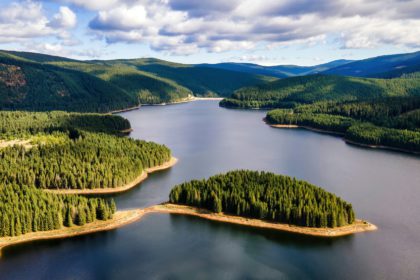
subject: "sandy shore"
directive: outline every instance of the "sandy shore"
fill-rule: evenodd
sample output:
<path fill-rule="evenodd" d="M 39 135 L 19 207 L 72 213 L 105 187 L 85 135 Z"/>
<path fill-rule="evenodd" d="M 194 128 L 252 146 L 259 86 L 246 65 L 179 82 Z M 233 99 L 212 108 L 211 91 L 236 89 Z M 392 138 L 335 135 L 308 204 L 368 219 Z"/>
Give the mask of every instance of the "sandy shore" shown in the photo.
<path fill-rule="evenodd" d="M 225 98 L 217 97 L 194 97 L 193 101 L 220 101 L 224 99 Z"/>
<path fill-rule="evenodd" d="M 336 237 L 348 235 L 356 233 L 377 230 L 376 226 L 365 221 L 357 220 L 351 225 L 334 228 L 318 228 L 304 227 L 278 223 L 265 221 L 261 220 L 229 215 L 220 213 L 213 213 L 209 211 L 188 206 L 172 204 L 167 203 L 154 206 L 145 209 L 146 213 L 151 213 L 155 212 L 160 213 L 167 213 L 174 214 L 189 215 L 211 220 L 221 222 L 236 224 L 253 227 L 270 229 L 306 235 L 325 237 Z"/>
<path fill-rule="evenodd" d="M 272 124 L 266 123 L 269 125 L 274 128 L 287 128 L 291 129 L 300 128 L 306 129 L 312 131 L 321 133 L 326 134 L 336 135 L 340 136 L 344 136 L 344 133 L 333 131 L 320 129 L 314 128 L 307 126 L 296 125 L 278 124 Z"/>
<path fill-rule="evenodd" d="M 145 215 L 151 213 L 162 213 L 194 216 L 219 222 L 235 224 L 246 226 L 283 231 L 299 234 L 323 237 L 338 237 L 362 232 L 378 230 L 376 226 L 365 221 L 360 220 L 356 220 L 354 224 L 335 228 L 317 228 L 303 227 L 277 223 L 229 215 L 221 213 L 213 213 L 207 210 L 188 206 L 167 203 L 163 203 L 142 209 L 137 209 L 121 211 L 117 211 L 114 215 L 112 219 L 105 221 L 97 221 L 82 226 L 64 227 L 58 230 L 35 232 L 13 237 L 0 237 L 0 257 L 2 249 L 8 246 L 38 240 L 57 239 L 68 238 L 70 237 L 115 229 L 139 220 Z"/>
<path fill-rule="evenodd" d="M 135 110 L 139 109 L 142 106 L 140 105 L 136 106 L 135 106 L 123 109 L 118 110 L 114 110 L 107 113 L 108 114 L 114 114 L 124 112 Z"/>
<path fill-rule="evenodd" d="M 132 188 L 136 186 L 147 178 L 148 174 L 162 170 L 168 169 L 173 166 L 177 163 L 178 159 L 173 156 L 169 161 L 161 165 L 150 168 L 145 169 L 139 176 L 129 183 L 123 186 L 112 188 L 107 188 L 85 189 L 46 189 L 43 191 L 60 194 L 78 194 L 84 195 L 107 194 L 113 194 L 127 191 Z"/>
<path fill-rule="evenodd" d="M 134 222 L 141 218 L 145 213 L 145 211 L 140 209 L 133 209 L 135 210 L 118 211 L 115 213 L 112 219 L 105 221 L 101 221 L 99 220 L 82 226 L 64 227 L 60 229 L 56 230 L 35 232 L 25 234 L 20 236 L 10 237 L 0 237 L 0 255 L 1 257 L 1 250 L 6 247 L 17 244 L 24 243 L 37 240 L 58 239 L 68 238 L 70 237 L 88 234 L 96 232 L 111 230 Z"/>
<path fill-rule="evenodd" d="M 224 98 L 214 97 L 196 97 L 192 96 L 187 98 L 172 102 L 155 104 L 142 104 L 142 106 L 162 106 L 179 104 L 192 102 L 197 101 L 220 101 Z"/>

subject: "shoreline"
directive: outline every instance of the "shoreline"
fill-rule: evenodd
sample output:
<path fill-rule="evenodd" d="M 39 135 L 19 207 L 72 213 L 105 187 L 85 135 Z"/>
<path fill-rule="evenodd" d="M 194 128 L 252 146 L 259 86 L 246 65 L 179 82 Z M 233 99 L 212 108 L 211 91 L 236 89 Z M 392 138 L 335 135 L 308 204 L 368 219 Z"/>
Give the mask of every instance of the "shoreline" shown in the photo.
<path fill-rule="evenodd" d="M 257 228 L 269 229 L 311 236 L 326 237 L 337 237 L 349 235 L 362 232 L 373 231 L 378 229 L 376 226 L 366 221 L 360 220 L 356 220 L 353 224 L 335 228 L 321 228 L 305 227 L 279 223 L 244 217 L 231 215 L 220 213 L 214 213 L 207 210 L 189 206 L 165 203 L 146 208 L 146 213 L 164 213 L 186 215 L 193 216 L 224 223 L 228 223 Z"/>
<path fill-rule="evenodd" d="M 345 138 L 345 133 L 337 132 L 326 130 L 318 129 L 310 127 L 297 125 L 274 124 L 272 124 L 268 123 L 264 120 L 265 123 L 274 128 L 287 129 L 291 129 L 300 128 L 320 133 L 333 135 L 337 136 L 341 136 L 342 140 L 346 142 L 347 144 L 365 148 L 376 149 L 388 150 L 396 152 L 401 152 L 414 155 L 420 155 L 420 152 L 408 150 L 401 148 L 394 147 L 381 145 L 374 145 L 357 142 Z"/>
<path fill-rule="evenodd" d="M 12 237 L 0 237 L 0 257 L 3 248 L 14 245 L 38 240 L 61 239 L 116 229 L 140 220 L 147 214 L 154 213 L 184 215 L 192 216 L 223 223 L 237 224 L 237 225 L 274 230 L 304 235 L 331 238 L 349 235 L 363 232 L 374 231 L 378 229 L 375 225 L 363 220 L 356 220 L 353 224 L 335 228 L 318 228 L 306 227 L 284 224 L 256 219 L 211 212 L 208 210 L 189 206 L 167 203 L 160 204 L 140 209 L 123 210 L 115 212 L 112 219 L 105 221 L 98 220 L 94 222 L 81 226 L 65 227 L 56 230 L 33 232 L 18 236 Z"/>
<path fill-rule="evenodd" d="M 140 106 L 161 106 L 174 105 L 179 104 L 192 102 L 197 101 L 220 101 L 224 98 L 218 97 L 197 97 L 194 96 L 187 98 L 177 101 L 160 103 L 156 104 L 143 104 Z"/>
<path fill-rule="evenodd" d="M 178 159 L 172 156 L 171 159 L 163 164 L 155 167 L 147 168 L 137 177 L 132 181 L 122 186 L 113 188 L 107 188 L 85 189 L 43 189 L 44 191 L 57 194 L 68 194 L 89 195 L 110 194 L 114 194 L 124 192 L 129 190 L 135 187 L 146 179 L 148 178 L 148 174 L 159 171 L 167 169 L 173 167 L 178 161 Z"/>
<path fill-rule="evenodd" d="M 1 259 L 3 249 L 10 246 L 39 240 L 62 239 L 89 234 L 93 233 L 112 230 L 132 223 L 140 219 L 146 212 L 141 209 L 135 209 L 133 210 L 126 210 L 114 212 L 113 218 L 105 221 L 97 220 L 91 223 L 81 226 L 63 227 L 59 229 L 48 231 L 43 231 L 33 232 L 18 236 L 10 237 L 0 237 L 0 257 Z"/>
<path fill-rule="evenodd" d="M 380 145 L 374 145 L 361 143 L 357 142 L 344 138 L 343 137 L 344 140 L 347 144 L 365 148 L 376 149 L 381 149 L 399 152 L 403 152 L 409 154 L 420 155 L 420 152 L 407 150 L 406 149 L 388 146 Z"/>
<path fill-rule="evenodd" d="M 136 106 L 130 107 L 123 109 L 116 110 L 110 111 L 104 114 L 115 114 L 125 112 L 136 110 L 140 108 L 141 106 L 142 105 L 138 105 Z"/>
<path fill-rule="evenodd" d="M 105 113 L 106 114 L 116 114 L 135 110 L 139 109 L 143 106 L 162 106 L 173 105 L 198 101 L 220 101 L 224 99 L 221 97 L 197 97 L 193 96 L 191 97 L 186 98 L 176 101 L 159 103 L 155 104 L 141 104 L 137 106 L 133 107 L 130 107 L 125 109 L 115 110 Z"/>

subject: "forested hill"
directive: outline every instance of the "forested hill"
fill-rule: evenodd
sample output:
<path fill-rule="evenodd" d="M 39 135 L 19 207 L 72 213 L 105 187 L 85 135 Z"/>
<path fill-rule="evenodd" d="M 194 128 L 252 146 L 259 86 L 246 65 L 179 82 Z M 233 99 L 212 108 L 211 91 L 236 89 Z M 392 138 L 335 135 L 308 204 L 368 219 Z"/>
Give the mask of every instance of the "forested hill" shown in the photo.
<path fill-rule="evenodd" d="M 253 87 L 243 88 L 235 92 L 231 97 L 226 99 L 221 102 L 221 106 L 233 108 L 291 108 L 301 104 L 308 104 L 321 101 L 344 101 L 367 100 L 376 99 L 386 97 L 411 96 L 420 96 L 420 76 L 415 74 L 393 79 L 376 79 L 322 75 L 314 75 L 288 78 L 265 84 Z"/>
<path fill-rule="evenodd" d="M 236 90 L 243 87 L 259 84 L 269 81 L 275 80 L 275 78 L 254 73 L 247 73 L 233 69 L 223 69 L 207 67 L 200 65 L 194 65 L 173 63 L 157 59 L 147 58 L 145 59 L 135 59 L 108 61 L 107 63 L 128 65 L 134 67 L 139 70 L 147 72 L 163 78 L 169 79 L 190 90 L 196 95 L 201 96 L 220 96 L 225 97 L 230 95 Z"/>
<path fill-rule="evenodd" d="M 305 181 L 298 180 L 287 176 L 277 175 L 273 173 L 243 170 L 239 170 L 213 176 L 206 180 L 195 180 L 175 186 L 170 193 L 170 202 L 203 208 L 218 213 L 222 212 L 235 215 L 309 227 L 336 227 L 354 223 L 355 215 L 351 204 L 328 192 Z"/>
<path fill-rule="evenodd" d="M 87 62 L 52 56 L 32 53 L 10 52 L 0 51 L 0 94 L 2 98 L 0 102 L 0 109 L 19 109 L 40 111 L 55 110 L 61 110 L 87 112 L 105 112 L 133 107 L 140 104 L 159 103 L 178 101 L 189 97 L 192 92 L 170 80 L 158 77 L 152 74 L 140 71 L 130 66 L 118 64 L 109 64 L 102 62 Z"/>
<path fill-rule="evenodd" d="M 174 102 L 190 99 L 193 95 L 206 96 L 228 96 L 239 88 L 259 84 L 276 78 L 221 69 L 214 69 L 192 65 L 178 64 L 155 59 L 98 60 L 88 61 L 83 61 L 35 53 L 6 51 L 0 51 L 0 109 L 45 111 L 50 110 L 60 110 L 86 112 L 106 112 L 136 106 L 140 104 L 157 104 Z"/>
<path fill-rule="evenodd" d="M 57 110 L 78 111 L 105 112 L 135 106 L 138 100 L 119 88 L 96 77 L 82 72 L 30 61 L 11 56 L 5 55 L 0 52 L 0 109 L 5 110 L 33 110 L 38 111 Z"/>

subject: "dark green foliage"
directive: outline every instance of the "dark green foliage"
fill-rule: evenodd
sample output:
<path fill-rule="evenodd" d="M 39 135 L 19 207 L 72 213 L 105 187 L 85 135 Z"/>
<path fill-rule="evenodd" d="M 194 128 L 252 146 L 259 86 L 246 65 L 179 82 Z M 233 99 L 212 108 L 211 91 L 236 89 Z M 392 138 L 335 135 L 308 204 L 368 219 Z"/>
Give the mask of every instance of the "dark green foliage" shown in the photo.
<path fill-rule="evenodd" d="M 410 74 L 402 77 L 388 80 L 318 75 L 285 79 L 255 87 L 238 90 L 231 98 L 223 100 L 219 105 L 232 108 L 288 108 L 292 110 L 274 110 L 267 113 L 266 119 L 270 124 L 297 125 L 336 132 L 344 134 L 346 139 L 370 145 L 382 145 L 412 151 L 420 151 L 418 141 L 420 130 L 420 76 L 416 74 Z"/>
<path fill-rule="evenodd" d="M 39 111 L 54 110 L 104 112 L 135 106 L 139 104 L 157 104 L 174 102 L 184 100 L 195 94 L 209 96 L 221 95 L 228 96 L 241 87 L 250 86 L 271 80 L 275 78 L 248 73 L 188 65 L 176 64 L 158 60 L 148 59 L 137 59 L 102 61 L 80 61 L 33 53 L 0 51 L 0 104 L 0 108 L 15 110 L 35 110 Z"/>
<path fill-rule="evenodd" d="M 64 226 L 82 225 L 87 223 L 87 217 L 88 213 L 94 213 L 94 216 L 90 218 L 89 222 L 93 222 L 97 219 L 104 220 L 111 218 L 116 209 L 110 206 L 114 202 L 100 198 L 89 198 L 72 195 L 58 195 L 45 192 L 23 185 L 2 185 L 0 188 L 0 236 L 15 236 L 31 232 L 59 229 Z"/>
<path fill-rule="evenodd" d="M 77 62 L 55 61 L 53 64 L 60 67 L 68 68 L 84 72 L 95 76 L 121 89 L 137 100 L 142 104 L 154 104 L 175 102 L 186 98 L 193 93 L 188 89 L 176 83 L 175 81 L 146 72 L 138 69 L 134 66 L 124 60 L 120 61 L 92 61 L 88 63 L 84 62 Z"/>
<path fill-rule="evenodd" d="M 58 110 L 88 112 L 106 112 L 138 105 L 137 99 L 131 96 L 119 88 L 96 77 L 82 72 L 58 67 L 52 65 L 26 61 L 5 57 L 0 54 L 0 109 L 5 110 L 24 110 L 39 111 Z"/>
<path fill-rule="evenodd" d="M 412 97 L 391 97 L 366 101 L 336 102 L 319 102 L 309 105 L 300 106 L 296 107 L 294 111 L 297 113 L 303 113 L 339 115 L 362 121 L 368 121 L 380 126 L 395 128 L 417 130 L 420 126 L 420 117 L 418 108 L 420 108 L 420 96 L 414 96 Z"/>
<path fill-rule="evenodd" d="M 266 81 L 275 80 L 274 78 L 247 73 L 243 73 L 235 71 L 205 67 L 188 65 L 167 64 L 163 64 L 158 61 L 154 61 L 153 63 L 146 63 L 137 67 L 140 69 L 177 82 L 179 84 L 191 90 L 195 94 L 203 96 L 228 96 L 241 87 L 250 86 L 266 82 Z"/>
<path fill-rule="evenodd" d="M 415 78 L 377 79 L 372 79 L 347 77 L 320 75 L 311 75 L 309 76 L 288 78 L 254 87 L 244 88 L 237 91 L 229 98 L 221 102 L 220 105 L 231 108 L 291 108 L 299 104 L 310 104 L 322 101 L 331 101 L 340 102 L 361 100 L 360 101 L 376 99 L 385 97 L 410 96 L 420 96 L 420 78 Z"/>
<path fill-rule="evenodd" d="M 130 127 L 129 122 L 121 116 L 56 112 L 44 113 L 14 112 L 0 112 L 0 136 L 9 136 L 28 138 L 31 142 L 32 147 L 28 148 L 18 145 L 0 149 L 0 183 L 35 186 L 39 188 L 76 188 L 80 189 L 89 188 L 100 188 L 115 187 L 123 185 L 138 177 L 144 169 L 162 164 L 171 158 L 171 152 L 167 147 L 151 142 L 147 142 L 124 137 L 119 137 L 111 134 L 119 134 L 120 129 L 126 129 Z M 100 133 L 102 131 L 110 134 Z"/>
<path fill-rule="evenodd" d="M 23 136 L 32 135 L 39 133 L 50 133 L 56 131 L 60 131 L 64 132 L 77 129 L 93 132 L 100 132 L 112 134 L 119 134 L 123 131 L 131 128 L 130 123 L 123 117 L 115 115 L 107 115 L 84 113 L 70 113 L 58 111 L 33 113 L 32 112 L 14 111 L 0 111 L 0 136 L 3 137 L 13 136 L 14 138 Z"/>
<path fill-rule="evenodd" d="M 267 112 L 266 121 L 271 124 L 276 124 L 295 125 L 306 126 L 314 128 L 342 133 L 345 133 L 350 126 L 356 122 L 351 118 L 341 116 L 327 115 L 323 114 L 301 113 L 295 113 L 294 114 L 292 110 L 278 109 Z"/>
<path fill-rule="evenodd" d="M 294 114 L 291 110 L 278 109 L 267 112 L 266 121 L 271 124 L 292 124 L 330 131 L 342 133 L 346 139 L 355 142 L 370 145 L 388 146 L 409 151 L 420 152 L 420 133 L 418 124 L 419 122 L 420 110 L 411 111 L 398 116 L 399 109 L 405 108 L 394 99 L 393 102 L 389 102 L 389 110 L 385 110 L 386 108 L 385 103 L 378 103 L 378 109 L 372 109 L 373 103 L 361 103 L 360 109 L 355 102 L 348 107 L 334 104 L 332 110 L 327 106 L 322 110 L 323 106 L 315 105 L 313 109 L 312 106 L 297 107 Z M 342 115 L 334 115 L 331 113 L 339 113 L 352 116 L 359 116 L 359 119 L 341 116 Z M 310 112 L 318 112 L 326 111 L 332 114 L 307 113 Z M 376 126 L 368 121 L 371 120 L 384 126 Z M 394 113 L 397 117 L 391 117 Z M 404 128 L 414 128 L 410 130 Z"/>
<path fill-rule="evenodd" d="M 371 124 L 367 123 L 363 123 L 363 124 L 351 126 L 348 130 L 345 136 L 346 139 L 359 143 L 370 145 L 379 145 L 392 147 L 410 151 L 420 152 L 420 132 L 410 131 L 411 130 L 395 129 L 375 126 Z"/>
<path fill-rule="evenodd" d="M 36 144 L 31 148 L 27 149 L 21 146 L 17 146 L 0 149 L 0 182 L 28 185 L 40 188 L 61 188 L 66 189 L 70 188 L 83 189 L 116 187 L 121 186 L 135 179 L 146 168 L 160 165 L 169 160 L 171 156 L 170 150 L 164 146 L 149 142 L 101 134 L 82 132 L 79 138 L 72 140 L 62 133 L 55 133 L 54 137 L 63 137 L 61 143 L 55 144 L 42 143 Z"/>
<path fill-rule="evenodd" d="M 343 226 L 354 222 L 355 216 L 351 205 L 340 198 L 326 191 L 307 182 L 284 176 L 266 172 L 239 170 L 211 177 L 207 180 L 195 180 L 175 186 L 170 193 L 170 202 L 204 208 L 214 212 L 224 212 L 230 214 L 310 227 L 330 227 Z"/>

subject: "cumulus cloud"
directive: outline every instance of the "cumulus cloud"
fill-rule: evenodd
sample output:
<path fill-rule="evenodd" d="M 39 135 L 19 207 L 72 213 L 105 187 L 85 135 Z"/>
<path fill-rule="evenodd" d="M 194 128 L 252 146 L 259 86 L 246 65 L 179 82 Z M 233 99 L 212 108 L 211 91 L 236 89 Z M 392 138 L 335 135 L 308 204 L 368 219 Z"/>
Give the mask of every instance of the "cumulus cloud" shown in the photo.
<path fill-rule="evenodd" d="M 110 43 L 121 42 L 136 42 L 147 43 L 155 50 L 168 52 L 189 54 L 203 49 L 210 52 L 220 52 L 241 49 L 251 49 L 262 42 L 270 47 L 294 44 L 306 44 L 311 45 L 325 42 L 327 37 L 336 37 L 342 48 L 369 48 L 384 44 L 389 44 L 416 47 L 420 46 L 420 5 L 414 0 L 339 0 L 335 1 L 325 0 L 268 0 L 264 1 L 244 0 L 204 0 L 200 1 L 180 0 L 106 0 L 95 6 L 95 1 L 68 0 L 68 2 L 97 10 L 97 14 L 89 25 L 96 35 Z"/>
<path fill-rule="evenodd" d="M 41 4 L 29 1 L 24 4 L 12 4 L 0 10 L 0 41 L 37 36 L 44 36 L 53 34 L 63 40 L 71 41 L 69 30 L 77 24 L 76 15 L 67 7 L 85 9 L 92 17 L 89 23 L 89 34 L 110 44 L 120 42 L 148 44 L 153 50 L 176 54 L 190 54 L 202 51 L 213 52 L 223 52 L 233 50 L 252 50 L 258 47 L 275 48 L 279 46 L 324 44 L 328 40 L 337 41 L 341 48 L 373 48 L 386 44 L 415 48 L 420 47 L 420 6 L 417 0 L 269 0 L 262 1 L 248 0 L 123 0 L 49 0 L 65 6 L 59 9 L 57 13 L 50 18 L 44 15 Z"/>
<path fill-rule="evenodd" d="M 49 25 L 54 28 L 72 28 L 76 26 L 77 20 L 76 14 L 70 9 L 67 7 L 63 6 L 59 8 L 59 12 L 53 16 L 53 18 Z"/>
<path fill-rule="evenodd" d="M 27 0 L 29 1 L 14 2 L 4 5 L 0 5 L 0 43 L 12 43 L 28 41 L 35 38 L 54 37 L 64 40 L 70 40 L 71 35 L 68 33 L 68 29 L 75 27 L 77 19 L 75 13 L 67 7 L 60 7 L 57 13 L 53 15 L 50 19 L 45 15 L 45 12 L 41 3 Z"/>

